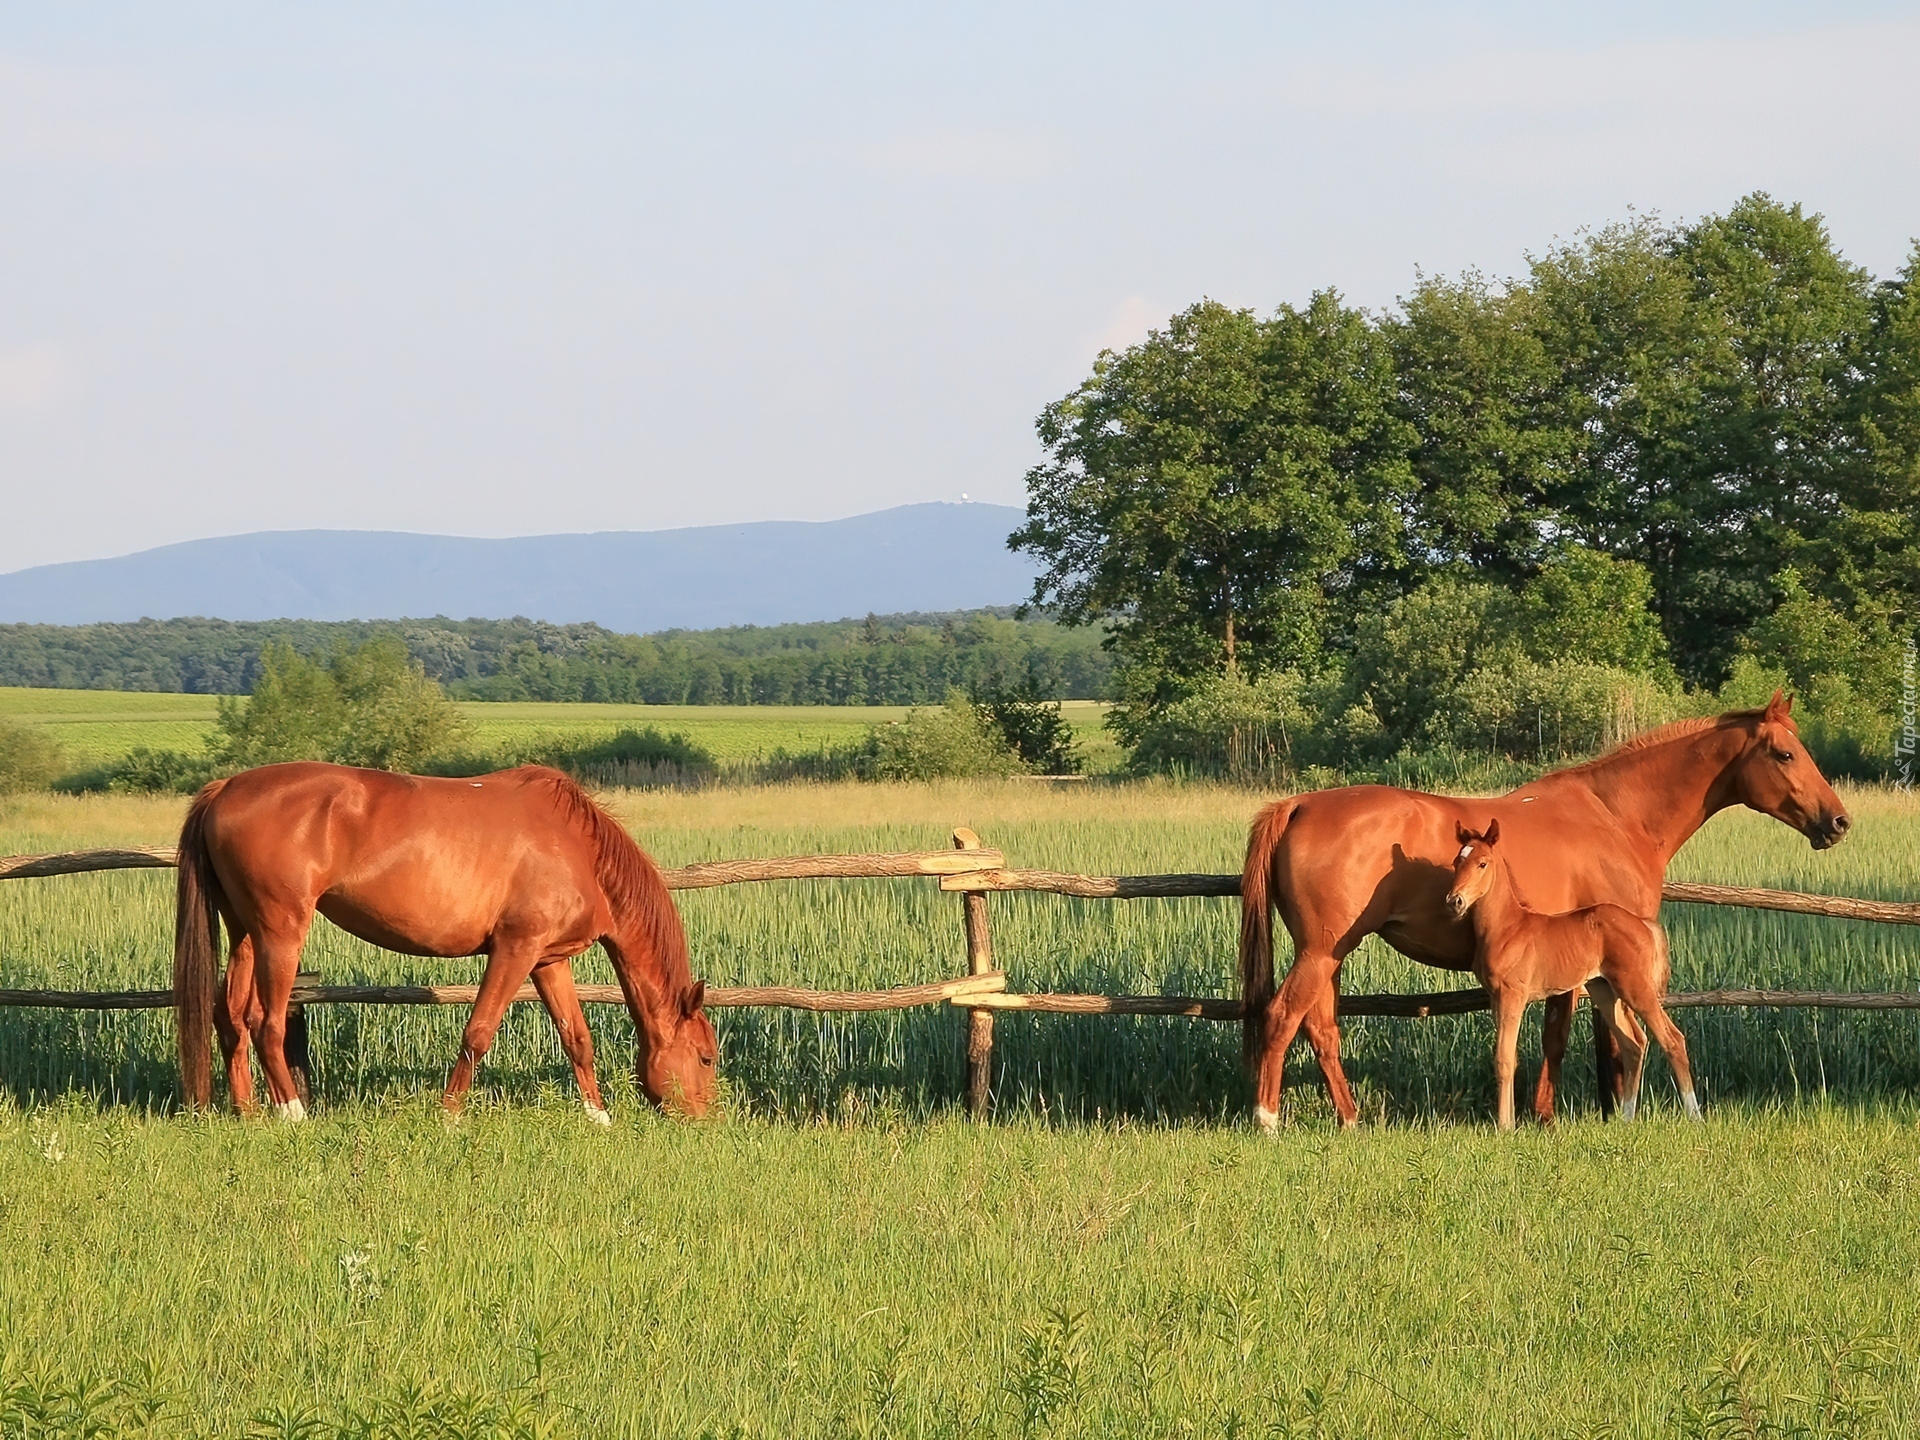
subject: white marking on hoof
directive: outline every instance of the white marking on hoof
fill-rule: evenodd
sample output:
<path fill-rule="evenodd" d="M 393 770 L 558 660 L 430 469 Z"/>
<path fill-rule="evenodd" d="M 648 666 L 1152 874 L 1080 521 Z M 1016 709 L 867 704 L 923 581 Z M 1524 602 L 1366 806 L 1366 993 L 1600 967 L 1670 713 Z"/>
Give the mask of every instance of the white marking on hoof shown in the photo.
<path fill-rule="evenodd" d="M 1630 1122 L 1634 1120 L 1637 1113 L 1637 1097 L 1628 1097 L 1621 1102 L 1620 1109 L 1620 1119 L 1624 1122 Z"/>
<path fill-rule="evenodd" d="M 584 1107 L 588 1118 L 591 1122 L 599 1126 L 610 1127 L 612 1122 L 609 1112 L 604 1108 L 596 1106 L 587 1102 Z"/>
<path fill-rule="evenodd" d="M 1260 1129 L 1267 1135 L 1276 1135 L 1279 1128 L 1279 1115 L 1277 1111 L 1256 1106 L 1254 1110 L 1254 1117 Z"/>
<path fill-rule="evenodd" d="M 1702 1122 L 1704 1118 L 1702 1110 L 1695 1094 L 1691 1089 L 1682 1093 L 1682 1098 L 1687 1117 L 1694 1122 Z"/>
<path fill-rule="evenodd" d="M 295 1122 L 304 1121 L 307 1117 L 304 1105 L 298 1096 L 284 1103 L 276 1102 L 273 1107 L 276 1116 L 284 1121 Z"/>

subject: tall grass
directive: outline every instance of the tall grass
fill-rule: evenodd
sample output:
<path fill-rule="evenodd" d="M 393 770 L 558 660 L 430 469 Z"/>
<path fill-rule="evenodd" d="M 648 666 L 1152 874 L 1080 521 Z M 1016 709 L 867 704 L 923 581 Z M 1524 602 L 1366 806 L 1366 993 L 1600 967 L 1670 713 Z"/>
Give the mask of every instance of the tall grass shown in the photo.
<path fill-rule="evenodd" d="M 1235 869 L 1254 798 L 1243 791 L 1158 785 L 1048 788 L 959 783 L 933 786 L 772 787 L 746 791 L 616 794 L 610 802 L 661 863 L 814 851 L 943 848 L 953 824 L 969 824 L 1021 866 L 1103 873 Z M 784 882 L 680 894 L 698 971 L 714 983 L 862 988 L 934 979 L 964 970 L 958 900 L 925 881 Z M 994 1088 L 1001 1113 L 1160 1119 L 1234 1116 L 1244 1104 L 1235 1028 L 1199 1021 L 999 1014 Z M 949 1108 L 960 1087 L 959 1016 L 933 1008 L 870 1016 L 734 1010 L 718 1015 L 730 1104 L 740 1113 L 806 1117 L 898 1110 L 926 1116 Z M 995 895 L 990 902 L 996 955 L 1016 989 L 1232 995 L 1237 904 L 1227 900 L 1084 901 L 1048 895 Z M 1778 1011 L 1687 1011 L 1681 1018 L 1709 1102 L 1904 1095 L 1920 1082 L 1920 1015 Z M 125 872 L 0 885 L 0 986 L 135 989 L 164 985 L 171 947 L 171 872 Z M 1677 989 L 1745 985 L 1792 989 L 1908 990 L 1920 983 L 1916 935 L 1902 928 L 1723 908 L 1668 906 Z M 1676 860 L 1674 878 L 1911 899 L 1920 840 L 1920 803 L 1894 792 L 1863 790 L 1851 796 L 1859 824 L 1846 845 L 1819 855 L 1784 827 L 1742 811 L 1717 818 Z M 170 1017 L 150 1014 L 0 1010 L 0 1083 L 22 1100 L 79 1089 L 134 1106 L 164 1106 L 172 1097 Z M 1474 1017 L 1354 1021 L 1346 1027 L 1346 1062 L 1367 1114 L 1400 1120 L 1484 1114 L 1489 1100 L 1489 1022 Z M 453 1009 L 329 1006 L 311 1013 L 322 1100 L 372 1100 L 437 1090 L 452 1059 L 463 1017 Z M 0 851 L 170 838 L 179 803 L 106 798 L 9 802 L 0 813 Z M 402 957 L 367 946 L 318 921 L 305 964 L 334 984 L 473 979 L 475 963 Z M 527 1099 L 567 1071 L 538 1007 L 517 1006 L 481 1073 L 498 1096 Z M 1351 991 L 1425 989 L 1461 983 L 1369 941 L 1349 962 L 1344 984 Z M 632 1042 L 624 1014 L 608 1006 L 592 1012 L 605 1070 L 623 1067 Z M 1288 1088 L 1304 1119 L 1325 1114 L 1316 1071 L 1300 1052 Z M 1591 1105 L 1589 1066 L 1570 1066 L 1570 1104 Z M 583 980 L 612 979 L 597 952 L 577 963 Z"/>

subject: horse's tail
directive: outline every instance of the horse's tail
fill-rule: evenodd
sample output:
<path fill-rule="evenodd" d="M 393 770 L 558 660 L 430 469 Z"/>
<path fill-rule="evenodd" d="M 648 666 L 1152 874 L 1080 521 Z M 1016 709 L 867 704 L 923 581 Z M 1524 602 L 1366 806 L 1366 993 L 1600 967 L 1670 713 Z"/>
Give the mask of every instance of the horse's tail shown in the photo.
<path fill-rule="evenodd" d="M 1242 878 L 1242 917 L 1239 950 L 1244 1054 L 1251 1062 L 1261 1042 L 1266 1014 L 1274 995 L 1271 877 L 1274 853 L 1299 802 L 1291 798 L 1270 804 L 1258 814 L 1251 828 Z"/>
<path fill-rule="evenodd" d="M 211 1035 L 223 895 L 208 853 L 205 835 L 206 814 L 226 782 L 218 779 L 202 789 L 191 805 L 179 839 L 176 902 L 176 937 L 173 974 L 178 1056 L 183 1097 L 190 1107 L 203 1108 L 211 1104 Z"/>

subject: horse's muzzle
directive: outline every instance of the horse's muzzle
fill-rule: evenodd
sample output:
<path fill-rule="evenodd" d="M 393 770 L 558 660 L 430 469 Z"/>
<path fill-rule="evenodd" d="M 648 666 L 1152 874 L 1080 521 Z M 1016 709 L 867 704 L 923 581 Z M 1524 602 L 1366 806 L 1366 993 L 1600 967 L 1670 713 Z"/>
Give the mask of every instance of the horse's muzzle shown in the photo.
<path fill-rule="evenodd" d="M 1843 811 L 1823 815 L 1804 831 L 1815 850 L 1823 850 L 1837 845 L 1849 832 L 1851 825 L 1850 815 Z"/>
<path fill-rule="evenodd" d="M 1446 907 L 1457 918 L 1464 916 L 1468 907 L 1465 897 L 1458 893 L 1449 893 L 1445 898 Z"/>

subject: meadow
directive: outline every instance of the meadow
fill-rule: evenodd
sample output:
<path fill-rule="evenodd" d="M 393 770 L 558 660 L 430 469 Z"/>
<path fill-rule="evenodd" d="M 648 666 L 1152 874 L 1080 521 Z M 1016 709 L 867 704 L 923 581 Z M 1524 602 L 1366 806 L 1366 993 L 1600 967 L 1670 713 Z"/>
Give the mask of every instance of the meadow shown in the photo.
<path fill-rule="evenodd" d="M 907 706 L 673 706 L 625 704 L 463 701 L 455 705 L 471 727 L 470 748 L 484 752 L 562 736 L 580 742 L 608 738 L 624 727 L 680 731 L 710 751 L 723 766 L 764 758 L 782 749 L 794 755 L 859 741 L 869 727 L 906 716 Z M 0 687 L 0 719 L 36 726 L 59 743 L 68 769 L 77 770 L 118 760 L 137 747 L 199 752 L 216 733 L 217 701 L 215 696 Z M 1066 701 L 1062 708 L 1094 769 L 1112 769 L 1118 753 L 1100 725 L 1107 706 L 1094 701 Z"/>
<path fill-rule="evenodd" d="M 938 1009 L 867 1016 L 721 1011 L 726 1119 L 693 1127 L 650 1116 L 623 1075 L 630 1037 L 617 1009 L 593 1012 L 617 1126 L 590 1130 L 538 1007 L 517 1006 L 458 1125 L 434 1111 L 463 1017 L 451 1011 L 337 1006 L 312 1011 L 320 1117 L 305 1128 L 171 1114 L 170 1026 L 162 1015 L 0 1011 L 0 1433 L 143 1432 L 159 1435 L 1540 1435 L 1911 1434 L 1920 1420 L 1919 1016 L 1726 1010 L 1681 1013 L 1711 1118 L 1682 1125 L 1664 1062 L 1653 1062 L 1647 1123 L 1601 1126 L 1586 1065 L 1572 1065 L 1567 1121 L 1504 1140 L 1491 1131 L 1487 1017 L 1351 1023 L 1346 1054 L 1368 1124 L 1337 1133 L 1311 1061 L 1295 1053 L 1286 1130 L 1269 1143 L 1246 1126 L 1236 1027 L 1189 1021 L 999 1015 L 994 1125 L 959 1117 L 961 1017 Z M 1255 795 L 1220 787 L 957 784 L 615 792 L 607 802 L 663 863 L 826 850 L 938 848 L 964 823 L 1018 864 L 1104 873 L 1234 869 Z M 778 883 L 680 894 L 699 972 L 720 983 L 895 984 L 961 972 L 959 901 L 923 881 Z M 1231 993 L 1235 903 L 992 896 L 995 949 L 1015 988 Z M 172 921 L 168 872 L 125 872 L 0 885 L 0 986 L 164 985 Z M 1768 913 L 1670 906 L 1677 985 L 1910 990 L 1920 978 L 1913 931 Z M 1821 855 L 1782 827 L 1743 812 L 1720 816 L 1678 857 L 1673 878 L 1914 899 L 1920 800 L 1864 789 L 1849 842 Z M 44 796 L 0 801 L 0 853 L 172 839 L 182 800 Z M 319 923 L 308 961 L 331 981 L 468 977 L 472 965 L 388 956 Z M 1457 983 L 1369 944 L 1349 965 L 1348 988 L 1409 990 Z"/>

